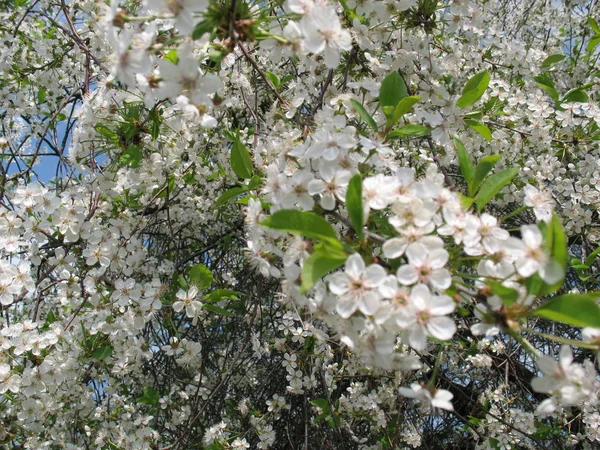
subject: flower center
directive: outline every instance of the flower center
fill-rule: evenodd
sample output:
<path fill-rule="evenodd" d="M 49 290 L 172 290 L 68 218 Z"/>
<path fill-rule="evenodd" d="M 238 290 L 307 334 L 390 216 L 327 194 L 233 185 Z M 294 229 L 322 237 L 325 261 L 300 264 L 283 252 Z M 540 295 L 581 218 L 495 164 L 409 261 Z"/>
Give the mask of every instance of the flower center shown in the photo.
<path fill-rule="evenodd" d="M 427 323 L 431 317 L 431 314 L 427 311 L 422 311 L 417 314 L 417 322 L 422 325 Z"/>

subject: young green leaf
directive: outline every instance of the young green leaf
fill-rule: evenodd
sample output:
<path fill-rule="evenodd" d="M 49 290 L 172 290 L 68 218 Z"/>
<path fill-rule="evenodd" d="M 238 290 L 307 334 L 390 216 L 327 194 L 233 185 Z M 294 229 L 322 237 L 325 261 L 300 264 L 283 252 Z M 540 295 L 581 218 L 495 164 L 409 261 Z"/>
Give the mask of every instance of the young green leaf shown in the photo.
<path fill-rule="evenodd" d="M 558 102 L 559 97 L 558 93 L 555 88 L 555 86 L 553 82 L 548 76 L 544 74 L 540 74 L 534 78 L 539 87 L 545 91 L 555 102 Z"/>
<path fill-rule="evenodd" d="M 589 97 L 582 88 L 576 88 L 568 91 L 565 95 L 562 101 L 563 102 L 579 102 L 583 103 L 589 101 Z"/>
<path fill-rule="evenodd" d="M 377 124 L 373 118 L 359 102 L 351 98 L 351 102 L 354 108 L 357 112 L 363 121 L 368 125 L 375 131 L 379 130 Z"/>
<path fill-rule="evenodd" d="M 508 168 L 490 176 L 484 181 L 475 198 L 475 203 L 477 204 L 477 208 L 479 212 L 489 203 L 502 188 L 509 184 L 512 179 L 518 174 L 519 170 L 518 168 Z"/>
<path fill-rule="evenodd" d="M 554 214 L 545 231 L 545 246 L 552 259 L 559 265 L 564 275 L 566 273 L 568 257 L 568 240 L 560 219 Z M 549 295 L 559 290 L 562 286 L 564 281 L 564 277 L 557 282 L 553 284 L 544 283 L 539 292 L 539 295 Z"/>
<path fill-rule="evenodd" d="M 379 102 L 381 107 L 390 106 L 394 107 L 408 94 L 406 85 L 403 79 L 398 72 L 395 71 L 391 73 L 382 81 L 379 94 Z"/>
<path fill-rule="evenodd" d="M 142 158 L 142 154 L 140 150 L 137 146 L 132 144 L 128 146 L 125 152 L 121 155 L 120 160 L 121 164 L 128 166 L 132 168 L 136 168 L 139 167 Z"/>
<path fill-rule="evenodd" d="M 592 29 L 595 33 L 600 34 L 600 27 L 596 21 L 595 19 L 590 16 L 589 18 L 588 16 L 588 24 Z"/>
<path fill-rule="evenodd" d="M 201 264 L 197 264 L 191 267 L 190 267 L 188 272 L 190 279 L 191 283 L 197 286 L 201 290 L 208 288 L 212 284 L 213 278 L 213 274 L 205 265 Z"/>
<path fill-rule="evenodd" d="M 462 207 L 465 209 L 469 209 L 472 205 L 474 203 L 474 199 L 470 197 L 464 195 L 460 193 L 458 193 L 460 202 Z"/>
<path fill-rule="evenodd" d="M 515 289 L 507 287 L 500 283 L 492 281 L 488 281 L 487 283 L 491 290 L 493 294 L 498 296 L 506 306 L 509 306 L 519 299 L 519 292 Z"/>
<path fill-rule="evenodd" d="M 346 254 L 341 250 L 328 248 L 324 246 L 320 246 L 304 262 L 302 270 L 302 279 L 301 292 L 304 293 L 308 292 L 317 281 L 330 272 L 336 269 L 345 263 L 346 259 Z"/>
<path fill-rule="evenodd" d="M 153 387 L 149 386 L 143 388 L 143 394 L 138 400 L 139 403 L 147 404 L 153 406 L 157 406 L 160 399 L 160 395 L 158 391 Z"/>
<path fill-rule="evenodd" d="M 252 162 L 248 148 L 241 141 L 238 134 L 238 136 L 234 136 L 232 143 L 230 162 L 231 167 L 234 172 L 239 178 L 246 179 L 251 178 L 253 173 L 253 167 Z"/>
<path fill-rule="evenodd" d="M 546 68 L 564 60 L 566 56 L 563 54 L 555 54 L 547 57 L 542 63 L 540 67 L 542 68 Z"/>
<path fill-rule="evenodd" d="M 475 169 L 468 153 L 464 145 L 458 138 L 454 138 L 453 142 L 456 150 L 460 168 L 461 172 L 467 183 L 469 194 L 472 190 L 471 187 L 475 177 Z"/>
<path fill-rule="evenodd" d="M 212 304 L 202 303 L 202 308 L 208 311 L 225 316 L 230 317 L 234 316 L 235 315 L 231 312 L 225 309 Z"/>
<path fill-rule="evenodd" d="M 247 188 L 243 187 L 234 187 L 221 194 L 215 203 L 215 208 L 218 208 L 225 204 L 230 200 L 238 196 L 247 191 Z"/>
<path fill-rule="evenodd" d="M 484 157 L 480 159 L 475 169 L 475 173 L 473 179 L 472 190 L 469 191 L 469 196 L 474 196 L 483 181 L 487 175 L 501 158 L 501 155 L 490 155 Z"/>
<path fill-rule="evenodd" d="M 197 40 L 201 38 L 205 33 L 209 33 L 213 30 L 214 26 L 212 22 L 208 20 L 203 20 L 205 21 L 198 22 L 195 26 L 192 32 L 191 36 L 193 40 Z"/>
<path fill-rule="evenodd" d="M 588 42 L 586 49 L 587 54 L 590 55 L 594 52 L 596 48 L 600 43 L 600 33 L 596 34 L 597 35 L 592 36 Z"/>
<path fill-rule="evenodd" d="M 351 221 L 355 231 L 361 241 L 363 239 L 364 215 L 362 200 L 362 180 L 360 174 L 357 174 L 353 176 L 349 182 L 346 195 L 346 204 Z"/>
<path fill-rule="evenodd" d="M 599 295 L 598 293 L 585 293 L 583 294 L 567 294 L 552 298 L 541 306 L 532 312 L 533 316 L 546 318 L 555 321 L 579 327 L 589 327 L 600 328 L 600 308 L 597 302 Z"/>
<path fill-rule="evenodd" d="M 281 80 L 280 79 L 276 74 L 269 72 L 265 72 L 265 75 L 273 85 L 274 87 L 279 88 L 281 84 Z"/>
<path fill-rule="evenodd" d="M 600 247 L 598 247 L 587 256 L 585 260 L 585 264 L 588 266 L 591 266 L 596 262 L 597 258 L 600 253 Z"/>
<path fill-rule="evenodd" d="M 232 300 L 239 300 L 240 296 L 245 295 L 241 292 L 227 289 L 216 289 L 205 296 L 204 297 L 204 302 L 215 302 L 220 301 L 225 299 Z"/>
<path fill-rule="evenodd" d="M 103 136 L 107 139 L 113 144 L 115 145 L 119 145 L 120 140 L 116 133 L 115 132 L 104 125 L 100 124 L 97 124 L 94 128 L 99 134 Z"/>
<path fill-rule="evenodd" d="M 342 244 L 338 241 L 336 233 L 332 225 L 323 218 L 315 213 L 295 210 L 280 210 L 264 219 L 260 224 L 264 227 L 280 231 L 300 234 L 311 239 L 322 240 L 326 241 L 340 248 Z"/>
<path fill-rule="evenodd" d="M 457 107 L 464 108 L 470 106 L 480 99 L 487 88 L 491 77 L 487 71 L 483 71 L 470 78 L 464 87 L 461 96 L 456 103 Z"/>
<path fill-rule="evenodd" d="M 319 398 L 314 400 L 313 401 L 312 399 L 310 403 L 314 406 L 315 406 L 319 408 L 325 413 L 329 414 L 330 413 L 330 409 L 329 402 L 324 398 Z"/>
<path fill-rule="evenodd" d="M 560 220 L 558 216 L 554 213 L 550 225 L 553 229 L 553 241 L 551 251 L 552 258 L 562 267 L 563 271 L 566 271 L 567 267 L 568 253 L 568 238 Z"/>
<path fill-rule="evenodd" d="M 409 136 L 426 136 L 430 134 L 430 129 L 425 126 L 416 124 L 410 124 L 391 131 L 388 136 L 392 137 Z"/>
<path fill-rule="evenodd" d="M 475 120 L 469 119 L 465 119 L 465 123 L 485 139 L 490 143 L 492 139 L 492 133 L 490 129 L 484 124 Z"/>
<path fill-rule="evenodd" d="M 408 96 L 399 101 L 394 109 L 390 119 L 388 122 L 390 128 L 392 126 L 396 123 L 406 114 L 410 111 L 415 104 L 419 101 L 421 97 L 417 96 Z"/>
<path fill-rule="evenodd" d="M 164 59 L 174 64 L 177 64 L 179 60 L 177 50 L 175 49 L 171 49 L 173 50 L 168 51 L 164 57 Z"/>
<path fill-rule="evenodd" d="M 111 346 L 107 345 L 98 349 L 92 354 L 92 358 L 101 361 L 112 355 L 113 350 Z"/>

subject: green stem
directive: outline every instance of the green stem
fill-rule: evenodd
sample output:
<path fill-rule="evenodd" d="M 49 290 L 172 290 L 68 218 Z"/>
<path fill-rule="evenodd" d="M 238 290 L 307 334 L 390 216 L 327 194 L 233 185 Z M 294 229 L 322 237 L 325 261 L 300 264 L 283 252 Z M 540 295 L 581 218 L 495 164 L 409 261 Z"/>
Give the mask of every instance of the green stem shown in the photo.
<path fill-rule="evenodd" d="M 585 343 L 581 341 L 565 338 L 544 333 L 529 329 L 523 329 L 528 332 L 550 340 L 564 344 L 578 347 L 597 351 L 600 350 L 599 345 L 590 343 Z"/>
<path fill-rule="evenodd" d="M 529 209 L 531 207 L 527 206 L 523 206 L 519 208 L 506 215 L 501 218 L 500 217 L 499 223 L 503 223 L 504 221 L 521 213 Z"/>
<path fill-rule="evenodd" d="M 437 377 L 441 356 L 441 352 L 439 352 L 436 358 L 434 366 L 432 375 L 427 384 L 429 386 L 435 387 L 435 382 Z"/>
<path fill-rule="evenodd" d="M 540 356 L 539 352 L 533 346 L 527 339 L 523 336 L 519 332 L 509 328 L 504 330 L 518 342 L 530 353 L 536 357 L 536 358 Z"/>

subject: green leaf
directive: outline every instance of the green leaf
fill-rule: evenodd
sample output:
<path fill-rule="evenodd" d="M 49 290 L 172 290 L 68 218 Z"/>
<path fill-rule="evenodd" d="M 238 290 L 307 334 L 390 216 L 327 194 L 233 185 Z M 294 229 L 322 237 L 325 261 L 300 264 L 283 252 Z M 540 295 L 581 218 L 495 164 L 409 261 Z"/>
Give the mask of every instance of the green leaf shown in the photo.
<path fill-rule="evenodd" d="M 159 402 L 160 396 L 159 392 L 155 388 L 151 387 L 143 387 L 143 394 L 138 400 L 139 403 L 147 404 L 153 406 L 157 406 Z"/>
<path fill-rule="evenodd" d="M 470 106 L 480 99 L 487 88 L 491 77 L 487 71 L 483 71 L 470 78 L 464 87 L 461 96 L 456 103 L 456 106 L 463 108 Z"/>
<path fill-rule="evenodd" d="M 252 162 L 248 148 L 241 141 L 239 135 L 233 135 L 230 162 L 231 168 L 238 177 L 244 179 L 248 179 L 252 177 L 253 173 L 253 167 Z"/>
<path fill-rule="evenodd" d="M 158 137 L 160 133 L 161 119 L 161 117 L 155 108 L 150 114 L 151 122 L 151 126 L 150 133 L 153 141 L 155 141 Z"/>
<path fill-rule="evenodd" d="M 596 261 L 598 256 L 600 253 L 600 247 L 599 247 L 589 254 L 585 260 L 585 264 L 588 266 L 592 266 Z"/>
<path fill-rule="evenodd" d="M 302 279 L 301 292 L 304 293 L 308 292 L 317 281 L 330 272 L 336 269 L 345 263 L 346 259 L 346 254 L 340 249 L 336 249 L 328 248 L 328 246 L 319 246 L 304 262 L 302 270 Z"/>
<path fill-rule="evenodd" d="M 113 349 L 111 346 L 107 345 L 100 348 L 93 352 L 92 357 L 93 358 L 97 360 L 101 361 L 107 358 L 112 355 Z"/>
<path fill-rule="evenodd" d="M 501 155 L 490 155 L 484 157 L 480 159 L 475 169 L 475 174 L 473 180 L 472 190 L 469 191 L 469 196 L 474 196 L 484 179 L 487 175 L 501 158 Z"/>
<path fill-rule="evenodd" d="M 260 186 L 262 181 L 260 177 L 255 175 L 251 178 L 246 187 L 247 187 L 248 190 L 253 190 Z"/>
<path fill-rule="evenodd" d="M 211 304 L 203 303 L 202 305 L 203 309 L 204 309 L 211 312 L 229 317 L 233 317 L 234 315 L 233 313 L 223 308 Z"/>
<path fill-rule="evenodd" d="M 236 204 L 245 205 L 247 206 L 251 198 L 252 199 L 257 199 L 257 197 L 255 196 L 245 196 L 235 201 Z"/>
<path fill-rule="evenodd" d="M 547 74 L 543 73 L 534 77 L 534 80 L 539 84 L 554 88 L 555 88 L 555 84 L 551 78 L 550 78 Z"/>
<path fill-rule="evenodd" d="M 596 21 L 595 19 L 590 16 L 589 18 L 588 16 L 588 24 L 592 29 L 595 33 L 600 34 L 600 27 Z"/>
<path fill-rule="evenodd" d="M 52 311 L 50 311 L 47 315 L 46 319 L 46 323 L 51 324 L 53 324 L 55 321 L 56 323 L 56 317 L 54 312 Z M 600 248 L 599 249 L 600 251 Z"/>
<path fill-rule="evenodd" d="M 542 68 L 546 68 L 564 60 L 566 56 L 563 54 L 555 54 L 547 57 L 542 63 L 540 67 Z"/>
<path fill-rule="evenodd" d="M 391 115 L 392 116 L 395 109 L 395 107 L 393 106 L 385 106 L 381 108 L 388 119 L 389 120 L 391 119 Z"/>
<path fill-rule="evenodd" d="M 403 79 L 398 72 L 395 71 L 391 73 L 382 81 L 379 94 L 379 102 L 381 107 L 390 106 L 394 108 L 402 99 L 406 97 L 408 93 L 406 85 Z"/>
<path fill-rule="evenodd" d="M 473 191 L 471 187 L 475 177 L 475 169 L 468 153 L 463 143 L 458 139 L 454 138 L 453 142 L 456 150 L 460 168 L 461 172 L 467 183 L 469 192 Z"/>
<path fill-rule="evenodd" d="M 120 158 L 120 163 L 127 166 L 134 168 L 140 167 L 139 166 L 142 158 L 142 154 L 139 148 L 134 145 L 130 145 L 125 152 L 124 151 Z"/>
<path fill-rule="evenodd" d="M 500 283 L 492 281 L 487 281 L 486 284 L 490 287 L 493 294 L 498 296 L 506 306 L 509 306 L 519 299 L 519 293 L 516 289 L 510 288 L 505 286 Z"/>
<path fill-rule="evenodd" d="M 584 294 L 567 294 L 552 298 L 540 307 L 532 312 L 533 316 L 546 318 L 555 321 L 578 327 L 589 327 L 600 328 L 600 308 L 597 302 L 599 295 L 598 293 L 586 293 Z"/>
<path fill-rule="evenodd" d="M 582 88 L 575 88 L 577 89 L 572 89 L 566 93 L 562 101 L 563 102 L 588 102 L 589 98 L 589 97 Z"/>
<path fill-rule="evenodd" d="M 269 72 L 265 72 L 265 75 L 273 85 L 274 87 L 279 88 L 281 84 L 281 80 L 280 79 L 276 74 Z"/>
<path fill-rule="evenodd" d="M 425 126 L 416 124 L 410 124 L 391 131 L 388 135 L 391 137 L 410 136 L 426 136 L 430 134 L 430 129 Z"/>
<path fill-rule="evenodd" d="M 173 193 L 175 185 L 175 178 L 173 174 L 169 174 L 167 178 L 168 180 L 165 187 L 156 189 L 156 193 L 154 194 L 156 198 L 165 198 L 171 193 Z"/>
<path fill-rule="evenodd" d="M 94 128 L 98 133 L 104 137 L 110 142 L 115 145 L 119 145 L 119 138 L 115 132 L 104 125 L 100 124 L 97 124 Z"/>
<path fill-rule="evenodd" d="M 484 124 L 480 122 L 470 119 L 465 119 L 465 123 L 485 139 L 490 143 L 492 139 L 492 133 L 490 129 Z"/>
<path fill-rule="evenodd" d="M 192 170 L 183 176 L 183 180 L 185 184 L 189 185 L 196 184 L 196 181 L 195 176 L 196 176 L 195 172 L 192 167 Z"/>
<path fill-rule="evenodd" d="M 319 398 L 311 401 L 310 404 L 319 408 L 325 413 L 329 414 L 331 411 L 329 404 L 329 402 L 324 398 Z"/>
<path fill-rule="evenodd" d="M 363 230 L 364 224 L 364 213 L 362 201 L 362 180 L 360 174 L 355 174 L 349 182 L 346 195 L 346 205 L 348 210 L 348 214 L 350 218 L 355 231 L 362 242 L 364 234 Z"/>
<path fill-rule="evenodd" d="M 224 60 L 225 56 L 226 56 L 225 51 L 213 49 L 214 50 L 209 50 L 208 55 L 209 59 L 214 62 L 214 63 L 219 64 Z"/>
<path fill-rule="evenodd" d="M 203 290 L 207 288 L 212 284 L 213 280 L 213 274 L 205 265 L 201 264 L 197 264 L 190 267 L 188 271 L 191 283 L 197 286 L 199 290 Z"/>
<path fill-rule="evenodd" d="M 525 284 L 527 292 L 530 295 L 537 296 L 540 292 L 544 285 L 544 283 L 539 275 L 537 273 L 526 279 Z"/>
<path fill-rule="evenodd" d="M 548 226 L 548 230 L 552 230 L 552 234 L 553 236 L 551 245 L 549 249 L 552 257 L 562 268 L 565 272 L 567 267 L 568 253 L 568 239 L 559 217 L 555 214 L 554 214 Z"/>
<path fill-rule="evenodd" d="M 351 102 L 354 108 L 357 112 L 363 121 L 368 125 L 375 131 L 379 130 L 377 124 L 373 118 L 359 102 L 351 98 Z"/>
<path fill-rule="evenodd" d="M 600 33 L 595 35 L 589 40 L 586 49 L 587 54 L 590 55 L 593 53 L 600 42 Z"/>
<path fill-rule="evenodd" d="M 555 102 L 558 102 L 559 97 L 558 93 L 555 89 L 555 86 L 552 80 L 548 76 L 544 74 L 540 74 L 534 78 L 539 87 L 545 91 Z"/>
<path fill-rule="evenodd" d="M 482 119 L 484 115 L 483 111 L 479 110 L 477 111 L 472 111 L 461 116 L 465 119 L 480 120 Z M 489 109 L 485 106 L 491 101 L 494 101 L 493 97 L 492 99 L 488 100 L 484 106 L 484 108 Z"/>
<path fill-rule="evenodd" d="M 40 86 L 37 93 L 37 103 L 40 104 L 44 103 L 45 99 L 46 99 L 47 91 L 45 87 L 44 86 Z"/>
<path fill-rule="evenodd" d="M 227 299 L 228 300 L 239 300 L 240 296 L 245 295 L 241 292 L 227 289 L 216 289 L 205 296 L 204 299 L 205 302 L 216 302 Z"/>
<path fill-rule="evenodd" d="M 234 187 L 221 194 L 215 203 L 215 208 L 218 208 L 230 201 L 231 199 L 237 197 L 248 190 L 244 187 Z"/>
<path fill-rule="evenodd" d="M 193 40 L 197 40 L 201 38 L 205 33 L 209 33 L 213 30 L 213 25 L 211 21 L 205 20 L 196 24 L 192 32 L 191 36 Z"/>
<path fill-rule="evenodd" d="M 421 97 L 417 96 L 408 96 L 399 101 L 393 111 L 391 118 L 388 122 L 388 124 L 390 127 L 396 123 L 406 114 L 410 111 L 415 104 L 419 101 Z"/>
<path fill-rule="evenodd" d="M 509 184 L 512 179 L 518 174 L 519 170 L 518 168 L 508 168 L 490 176 L 484 181 L 475 198 L 475 203 L 477 204 L 477 208 L 479 212 L 489 203 L 502 188 Z"/>
<path fill-rule="evenodd" d="M 545 246 L 552 259 L 561 267 L 564 276 L 566 272 L 568 257 L 568 239 L 561 222 L 557 215 L 554 214 L 545 231 Z M 562 286 L 564 281 L 564 277 L 559 281 L 551 285 L 544 282 L 538 293 L 540 295 L 548 295 L 558 291 Z"/>
<path fill-rule="evenodd" d="M 260 224 L 265 227 L 276 230 L 299 234 L 312 239 L 323 240 L 333 244 L 340 248 L 342 244 L 338 241 L 336 233 L 332 225 L 323 218 L 315 213 L 295 210 L 280 210 L 264 219 Z"/>
<path fill-rule="evenodd" d="M 177 276 L 177 280 L 176 280 L 179 287 L 185 290 L 187 290 L 189 287 L 189 283 L 188 285 L 187 281 L 184 276 L 180 274 L 176 274 Z"/>
<path fill-rule="evenodd" d="M 205 447 L 205 450 L 223 450 L 225 449 L 224 445 L 218 442 L 215 442 Z"/>
<path fill-rule="evenodd" d="M 177 64 L 179 59 L 178 58 L 177 50 L 175 49 L 171 49 L 164 57 L 164 59 L 174 64 Z"/>
<path fill-rule="evenodd" d="M 472 205 L 474 203 L 474 199 L 470 197 L 464 195 L 460 193 L 458 193 L 461 205 L 464 209 L 469 209 Z"/>

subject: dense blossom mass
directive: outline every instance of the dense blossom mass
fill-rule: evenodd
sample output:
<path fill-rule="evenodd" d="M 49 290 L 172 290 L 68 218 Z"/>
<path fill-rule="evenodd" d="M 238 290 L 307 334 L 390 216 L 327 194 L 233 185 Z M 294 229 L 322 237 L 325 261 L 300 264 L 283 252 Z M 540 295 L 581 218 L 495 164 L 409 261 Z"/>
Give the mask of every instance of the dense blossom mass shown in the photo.
<path fill-rule="evenodd" d="M 0 7 L 0 445 L 3 449 L 338 449 L 375 450 L 419 448 L 491 450 L 597 448 L 600 441 L 600 261 L 600 25 L 600 8 L 596 0 L 110 0 L 7 0 Z"/>

